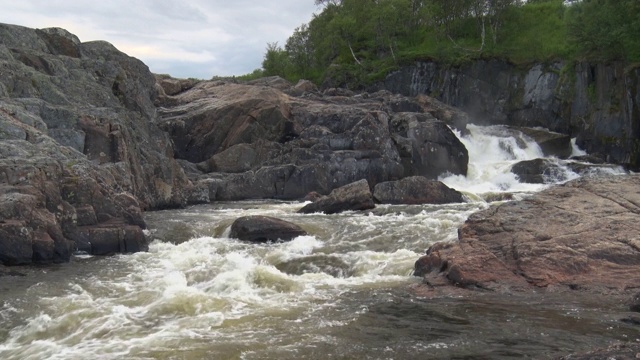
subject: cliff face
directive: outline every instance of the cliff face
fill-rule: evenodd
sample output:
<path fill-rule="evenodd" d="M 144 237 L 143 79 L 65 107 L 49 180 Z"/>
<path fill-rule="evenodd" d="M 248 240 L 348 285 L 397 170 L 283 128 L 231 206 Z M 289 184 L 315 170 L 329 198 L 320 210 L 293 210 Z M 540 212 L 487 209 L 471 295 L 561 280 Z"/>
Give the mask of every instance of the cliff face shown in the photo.
<path fill-rule="evenodd" d="M 17 26 L 0 24 L 0 264 L 19 264 L 38 262 L 65 261 L 76 248 L 95 254 L 138 251 L 145 248 L 143 209 L 183 206 L 188 201 L 190 182 L 173 158 L 173 150 L 169 137 L 153 123 L 155 116 L 156 79 L 143 63 L 122 53 L 106 42 L 81 43 L 78 38 L 62 29 L 36 30 Z"/>
<path fill-rule="evenodd" d="M 409 96 L 427 94 L 470 113 L 473 122 L 479 124 L 502 124 L 519 126 L 542 127 L 577 137 L 577 144 L 593 155 L 599 156 L 608 161 L 626 165 L 636 169 L 640 166 L 640 68 L 628 68 L 623 63 L 595 64 L 584 63 L 570 64 L 559 62 L 548 64 L 535 64 L 527 67 L 517 66 L 502 60 L 480 60 L 460 66 L 450 66 L 432 62 L 419 62 L 390 74 L 384 81 L 383 88 Z"/>

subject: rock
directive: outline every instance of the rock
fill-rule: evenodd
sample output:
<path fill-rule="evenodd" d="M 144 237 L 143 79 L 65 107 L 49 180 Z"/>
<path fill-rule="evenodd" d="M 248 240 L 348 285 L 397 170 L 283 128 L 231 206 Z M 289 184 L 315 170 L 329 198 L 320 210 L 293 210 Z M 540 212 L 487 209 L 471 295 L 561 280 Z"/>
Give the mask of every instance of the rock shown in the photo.
<path fill-rule="evenodd" d="M 403 179 L 398 181 L 384 182 L 377 184 L 374 189 L 373 195 L 375 200 L 380 203 L 387 204 L 440 204 L 460 202 L 464 202 L 462 194 L 439 181 L 431 180 L 418 176 Z"/>
<path fill-rule="evenodd" d="M 573 151 L 573 148 L 571 142 L 571 136 L 536 128 L 519 127 L 515 127 L 515 129 L 521 132 L 535 141 L 540 147 L 545 157 L 549 157 L 554 156 L 562 159 L 566 159 L 570 157 Z"/>
<path fill-rule="evenodd" d="M 468 151 L 460 141 L 444 122 L 437 120 L 430 115 L 410 113 L 398 113 L 392 118 L 389 126 L 403 163 L 406 176 L 424 176 L 434 180 L 440 175 L 447 172 L 454 174 L 466 175 L 469 161 Z"/>
<path fill-rule="evenodd" d="M 279 241 L 289 241 L 299 236 L 308 234 L 297 225 L 280 219 L 264 216 L 246 216 L 237 219 L 233 222 L 229 237 L 236 238 L 245 241 L 256 242 Z"/>
<path fill-rule="evenodd" d="M 200 81 L 195 79 L 181 79 L 173 78 L 169 75 L 163 74 L 155 74 L 156 82 L 160 87 L 165 96 L 174 96 L 193 87 Z"/>
<path fill-rule="evenodd" d="M 626 323 L 631 325 L 640 326 L 640 316 L 634 315 L 630 315 L 620 320 L 621 322 Z"/>
<path fill-rule="evenodd" d="M 95 255 L 109 255 L 117 253 L 131 253 L 148 250 L 148 242 L 139 226 L 132 225 L 128 225 L 124 219 L 112 219 L 95 225 L 79 227 L 74 235 L 74 240 L 77 245 L 77 250 Z"/>
<path fill-rule="evenodd" d="M 434 178 L 443 173 L 466 174 L 468 159 L 467 151 L 447 125 L 428 114 L 414 113 L 397 113 L 396 110 L 408 110 L 423 111 L 423 107 L 415 100 L 382 92 L 373 96 L 334 90 L 295 98 L 282 90 L 278 79 L 269 78 L 242 84 L 204 81 L 172 97 L 172 103 L 163 105 L 160 114 L 159 125 L 168 132 L 176 145 L 175 154 L 194 183 L 210 177 L 219 185 L 214 200 L 235 200 L 255 198 L 299 199 L 313 191 L 324 195 L 341 186 L 363 179 L 373 186 L 380 182 L 396 180 L 407 176 L 418 175 Z"/>
<path fill-rule="evenodd" d="M 458 242 L 439 243 L 432 246 L 423 257 L 416 262 L 415 274 L 430 279 L 445 279 L 447 283 L 463 287 L 489 289 L 498 291 L 548 289 L 561 289 L 624 294 L 625 289 L 636 287 L 640 282 L 640 239 L 637 234 L 640 228 L 637 218 L 640 213 L 640 175 L 630 175 L 576 180 L 543 191 L 525 200 L 503 203 L 472 215 L 459 230 Z"/>
<path fill-rule="evenodd" d="M 639 312 L 640 312 L 640 291 L 638 294 L 637 292 L 633 298 L 632 298 L 630 306 L 629 305 L 630 311 Z"/>
<path fill-rule="evenodd" d="M 307 214 L 311 213 L 322 212 L 326 214 L 332 214 L 352 210 L 354 211 L 371 209 L 375 207 L 374 201 L 368 184 L 366 180 L 361 180 L 333 190 L 328 196 L 325 196 L 312 203 L 305 206 L 297 212 Z"/>
<path fill-rule="evenodd" d="M 566 177 L 563 168 L 551 160 L 547 159 L 539 159 L 529 160 L 519 162 L 513 165 L 511 169 L 511 172 L 518 176 L 519 182 L 538 184 L 551 183 L 564 180 Z"/>
<path fill-rule="evenodd" d="M 36 30 L 0 23 L 0 175 L 0 263 L 10 265 L 67 261 L 74 250 L 81 249 L 96 254 L 145 250 L 143 210 L 184 206 L 193 190 L 193 186 L 173 157 L 171 139 L 155 124 L 156 110 L 154 103 L 157 95 L 156 80 L 143 63 L 119 51 L 109 43 L 98 41 L 81 43 L 78 38 L 62 29 L 55 28 Z M 95 235 L 91 248 L 85 244 Z"/>
<path fill-rule="evenodd" d="M 318 92 L 318 90 L 317 86 L 310 81 L 308 80 L 300 79 L 296 85 L 295 84 L 294 88 L 303 92 Z"/>
<path fill-rule="evenodd" d="M 471 119 L 467 113 L 459 109 L 446 104 L 432 97 L 421 94 L 416 96 L 417 103 L 422 107 L 423 112 L 430 114 L 434 117 L 444 122 L 448 125 L 458 130 L 464 135 L 467 133 L 467 124 L 472 123 Z"/>

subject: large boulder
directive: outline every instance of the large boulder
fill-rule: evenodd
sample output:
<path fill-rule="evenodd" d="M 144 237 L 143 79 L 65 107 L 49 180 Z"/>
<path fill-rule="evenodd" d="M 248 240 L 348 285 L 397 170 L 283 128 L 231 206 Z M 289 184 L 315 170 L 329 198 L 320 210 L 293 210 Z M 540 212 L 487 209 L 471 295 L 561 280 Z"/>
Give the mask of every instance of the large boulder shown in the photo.
<path fill-rule="evenodd" d="M 306 205 L 297 212 L 302 213 L 312 213 L 321 212 L 327 214 L 332 214 L 352 210 L 365 210 L 375 208 L 373 197 L 368 184 L 366 180 L 361 180 L 341 187 L 334 190 L 327 196 L 322 197 L 314 202 Z"/>
<path fill-rule="evenodd" d="M 300 236 L 308 234 L 304 230 L 297 225 L 280 219 L 266 216 L 246 216 L 236 219 L 232 224 L 229 236 L 240 240 L 254 242 L 283 241 L 288 241 Z"/>
<path fill-rule="evenodd" d="M 373 195 L 375 200 L 380 203 L 387 204 L 439 204 L 464 202 L 462 194 L 455 190 L 450 188 L 441 182 L 418 176 L 414 176 L 397 181 L 385 182 L 377 184 L 374 189 Z"/>
<path fill-rule="evenodd" d="M 524 200 L 504 203 L 472 215 L 460 229 L 458 242 L 436 243 L 416 263 L 415 274 L 424 277 L 427 283 L 504 291 L 515 289 L 534 291 L 538 289 L 573 290 L 623 294 L 640 285 L 640 224 L 637 220 L 640 213 L 640 175 L 577 179 L 561 186 L 553 187 Z"/>

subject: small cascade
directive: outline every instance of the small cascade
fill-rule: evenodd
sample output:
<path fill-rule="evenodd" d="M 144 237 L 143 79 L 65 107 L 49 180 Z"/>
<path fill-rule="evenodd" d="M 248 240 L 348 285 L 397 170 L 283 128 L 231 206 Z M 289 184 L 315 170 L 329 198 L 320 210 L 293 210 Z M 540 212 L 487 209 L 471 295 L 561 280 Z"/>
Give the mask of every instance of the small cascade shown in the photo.
<path fill-rule="evenodd" d="M 583 176 L 589 176 L 605 174 L 622 174 L 625 170 L 618 166 L 604 165 L 595 165 L 587 162 L 576 160 L 564 160 L 553 157 L 545 157 L 540 147 L 534 140 L 517 130 L 502 126 L 486 126 L 468 125 L 468 134 L 463 136 L 459 133 L 456 133 L 469 152 L 469 163 L 467 176 L 455 175 L 442 175 L 439 180 L 451 187 L 466 194 L 470 200 L 491 199 L 503 199 L 539 191 L 553 184 L 559 184 Z M 534 183 L 521 179 L 511 171 L 514 165 L 524 161 L 532 161 L 536 159 L 540 160 L 542 182 Z M 573 151 L 572 156 L 582 157 L 587 153 L 579 149 L 573 139 L 572 143 Z"/>

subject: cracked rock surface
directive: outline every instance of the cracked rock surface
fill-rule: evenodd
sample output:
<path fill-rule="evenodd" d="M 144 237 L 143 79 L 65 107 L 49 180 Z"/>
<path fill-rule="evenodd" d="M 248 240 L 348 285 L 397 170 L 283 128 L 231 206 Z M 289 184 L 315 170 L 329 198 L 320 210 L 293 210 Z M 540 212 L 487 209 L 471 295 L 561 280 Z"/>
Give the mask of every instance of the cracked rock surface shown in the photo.
<path fill-rule="evenodd" d="M 620 294 L 636 292 L 640 284 L 640 175 L 580 179 L 544 191 L 524 200 L 504 203 L 472 215 L 458 231 L 459 241 L 435 244 L 416 262 L 415 275 L 424 276 L 427 287 L 434 288 L 451 285 L 500 291 L 545 289 L 549 291 L 578 290 L 591 292 Z"/>

